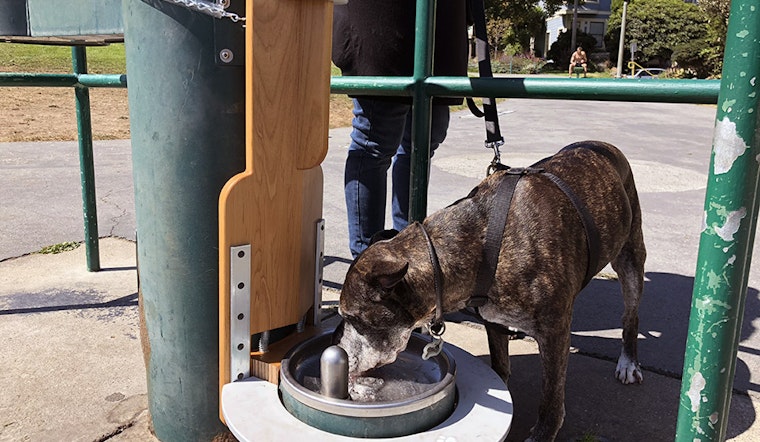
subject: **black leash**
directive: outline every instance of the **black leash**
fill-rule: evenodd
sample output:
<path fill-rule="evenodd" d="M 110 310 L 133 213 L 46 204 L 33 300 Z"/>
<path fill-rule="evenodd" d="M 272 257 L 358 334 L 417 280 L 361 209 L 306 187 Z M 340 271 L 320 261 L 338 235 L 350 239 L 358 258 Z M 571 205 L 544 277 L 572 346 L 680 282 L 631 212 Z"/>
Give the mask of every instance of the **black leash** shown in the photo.
<path fill-rule="evenodd" d="M 485 147 L 493 149 L 495 157 L 490 168 L 489 166 L 489 174 L 494 170 L 491 168 L 500 163 L 500 156 L 499 147 L 505 143 L 500 131 L 498 117 L 498 113 L 494 97 L 483 97 L 483 111 L 481 111 L 469 96 L 466 101 L 471 112 L 478 118 L 485 117 L 486 136 Z M 489 49 L 486 26 L 484 0 L 471 0 L 474 23 L 474 34 L 476 46 L 476 55 L 478 62 L 479 72 L 480 78 L 489 78 L 493 77 L 490 59 Z"/>

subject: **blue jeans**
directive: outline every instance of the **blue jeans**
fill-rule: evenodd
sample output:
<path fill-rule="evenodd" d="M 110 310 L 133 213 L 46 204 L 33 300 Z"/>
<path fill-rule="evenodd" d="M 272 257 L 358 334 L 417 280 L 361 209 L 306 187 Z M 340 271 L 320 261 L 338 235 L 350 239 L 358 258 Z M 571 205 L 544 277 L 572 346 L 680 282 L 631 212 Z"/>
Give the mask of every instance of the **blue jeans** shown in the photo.
<path fill-rule="evenodd" d="M 400 231 L 407 226 L 410 188 L 411 134 L 412 105 L 408 104 L 364 98 L 354 98 L 354 105 L 351 137 L 344 177 L 350 249 L 354 258 L 366 248 L 374 234 L 384 229 L 387 192 L 387 172 L 392 163 L 392 212 L 393 228 Z M 445 105 L 433 105 L 431 127 L 431 156 L 440 143 L 445 139 L 449 123 L 449 107 Z"/>

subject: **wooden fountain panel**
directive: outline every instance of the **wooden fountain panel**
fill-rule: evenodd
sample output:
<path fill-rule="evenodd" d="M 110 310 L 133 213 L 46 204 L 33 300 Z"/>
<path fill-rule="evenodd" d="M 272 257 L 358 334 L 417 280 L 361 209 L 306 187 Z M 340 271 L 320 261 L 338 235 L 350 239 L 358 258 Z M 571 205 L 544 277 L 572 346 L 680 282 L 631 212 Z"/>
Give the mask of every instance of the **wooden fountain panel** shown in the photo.
<path fill-rule="evenodd" d="M 246 169 L 228 181 L 220 194 L 219 210 L 220 386 L 230 382 L 230 247 L 250 244 L 250 334 L 297 323 L 314 304 L 316 223 L 322 217 L 322 173 L 320 165 L 327 152 L 329 105 L 332 2 L 327 0 L 246 0 Z"/>

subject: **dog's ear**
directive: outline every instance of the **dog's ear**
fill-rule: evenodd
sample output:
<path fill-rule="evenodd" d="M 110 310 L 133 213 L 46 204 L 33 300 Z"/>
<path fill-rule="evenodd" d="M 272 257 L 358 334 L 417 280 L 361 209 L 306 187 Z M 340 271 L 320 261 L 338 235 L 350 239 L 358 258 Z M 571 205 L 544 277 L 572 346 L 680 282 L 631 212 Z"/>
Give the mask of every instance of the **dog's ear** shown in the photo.
<path fill-rule="evenodd" d="M 376 233 L 372 237 L 370 241 L 370 245 L 376 242 L 390 239 L 396 236 L 399 232 L 394 229 L 384 230 Z"/>
<path fill-rule="evenodd" d="M 405 261 L 395 260 L 387 260 L 378 263 L 373 270 L 373 277 L 383 289 L 390 289 L 400 282 L 406 274 L 409 267 L 409 263 Z"/>

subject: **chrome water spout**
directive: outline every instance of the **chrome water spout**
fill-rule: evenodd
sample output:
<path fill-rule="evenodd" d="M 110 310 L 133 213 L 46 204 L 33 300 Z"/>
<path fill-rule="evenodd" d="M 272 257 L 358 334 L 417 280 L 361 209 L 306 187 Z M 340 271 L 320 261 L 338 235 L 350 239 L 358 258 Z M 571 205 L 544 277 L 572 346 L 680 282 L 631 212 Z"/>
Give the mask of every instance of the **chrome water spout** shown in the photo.
<path fill-rule="evenodd" d="M 344 399 L 348 398 L 348 356 L 345 350 L 335 344 L 325 349 L 322 354 L 320 360 L 321 394 L 328 397 L 338 399 Z"/>

